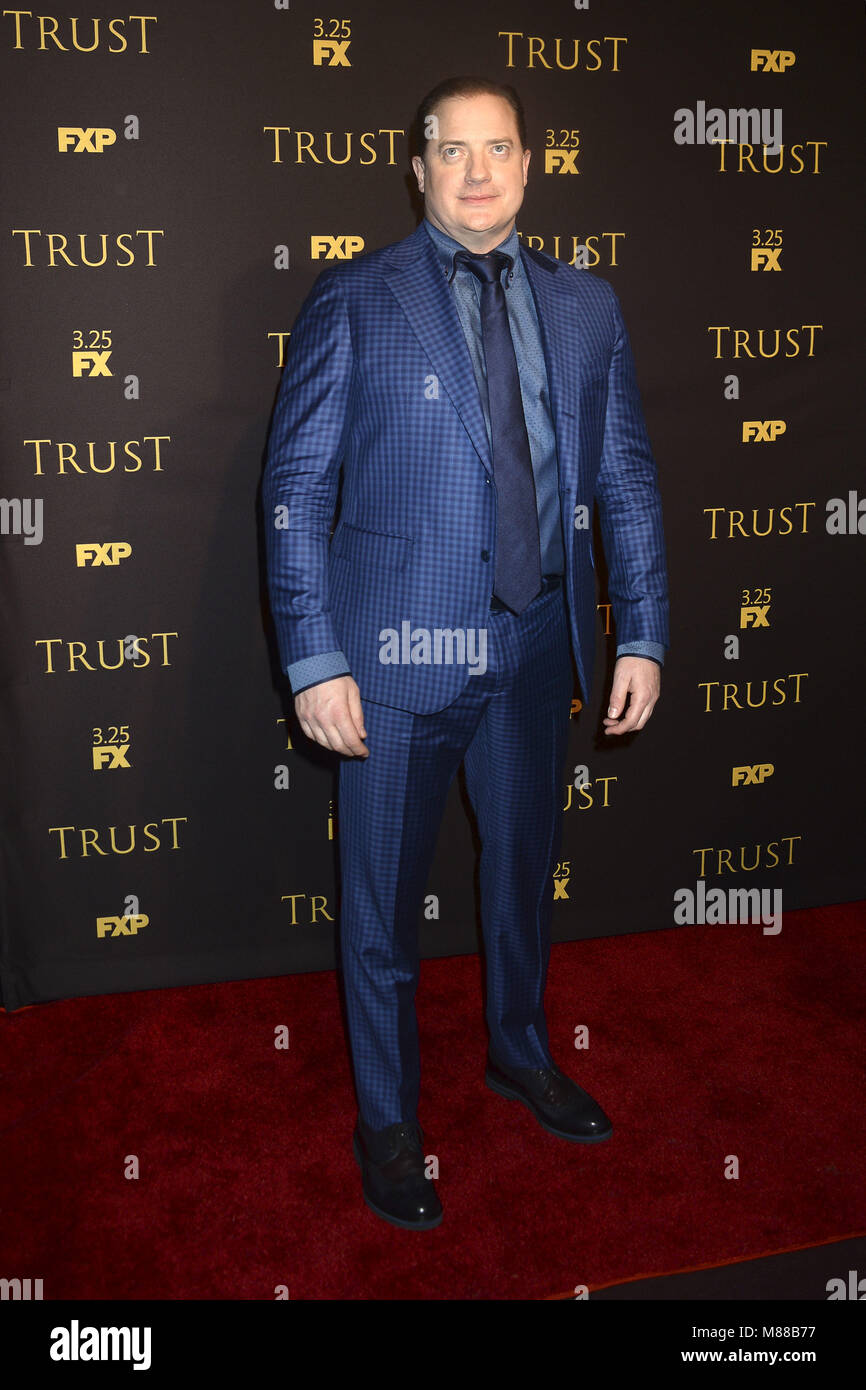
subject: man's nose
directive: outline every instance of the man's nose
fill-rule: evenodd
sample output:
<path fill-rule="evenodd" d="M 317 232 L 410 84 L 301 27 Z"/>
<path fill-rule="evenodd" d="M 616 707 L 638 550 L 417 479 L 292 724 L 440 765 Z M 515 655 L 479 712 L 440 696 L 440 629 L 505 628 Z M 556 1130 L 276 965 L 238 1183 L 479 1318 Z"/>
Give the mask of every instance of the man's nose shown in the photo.
<path fill-rule="evenodd" d="M 475 183 L 489 180 L 490 176 L 490 172 L 486 161 L 483 156 L 472 156 L 470 155 L 466 171 L 466 181 L 469 183 Z"/>

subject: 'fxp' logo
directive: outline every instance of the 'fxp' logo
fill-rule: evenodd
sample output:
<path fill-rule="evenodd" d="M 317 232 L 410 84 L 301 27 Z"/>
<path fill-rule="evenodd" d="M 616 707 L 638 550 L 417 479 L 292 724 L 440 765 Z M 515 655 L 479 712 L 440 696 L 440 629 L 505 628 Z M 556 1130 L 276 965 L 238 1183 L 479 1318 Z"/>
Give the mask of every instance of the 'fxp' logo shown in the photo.
<path fill-rule="evenodd" d="M 101 153 L 116 142 L 116 132 L 110 128 L 94 128 L 58 127 L 58 148 L 60 152 L 85 153 Z"/>

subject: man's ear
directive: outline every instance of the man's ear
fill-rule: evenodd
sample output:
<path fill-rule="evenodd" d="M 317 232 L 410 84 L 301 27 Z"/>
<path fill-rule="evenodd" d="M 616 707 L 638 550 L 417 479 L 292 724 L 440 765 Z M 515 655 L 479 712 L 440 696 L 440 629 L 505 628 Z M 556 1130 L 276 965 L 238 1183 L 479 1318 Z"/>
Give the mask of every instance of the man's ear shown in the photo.
<path fill-rule="evenodd" d="M 531 152 L 528 148 L 523 151 L 523 182 L 525 187 L 527 183 L 528 169 L 531 156 Z"/>
<path fill-rule="evenodd" d="M 424 163 L 420 156 L 416 155 L 412 157 L 412 166 L 415 173 L 418 184 L 419 191 L 423 193 L 424 167 Z"/>

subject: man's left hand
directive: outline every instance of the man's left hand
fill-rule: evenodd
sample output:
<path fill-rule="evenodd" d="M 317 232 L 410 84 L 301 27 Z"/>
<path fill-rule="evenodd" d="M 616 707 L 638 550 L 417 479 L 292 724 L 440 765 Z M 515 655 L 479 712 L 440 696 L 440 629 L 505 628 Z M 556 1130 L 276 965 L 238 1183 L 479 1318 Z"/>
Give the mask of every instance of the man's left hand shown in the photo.
<path fill-rule="evenodd" d="M 650 659 L 637 656 L 624 656 L 618 658 L 615 665 L 608 714 L 604 721 L 606 734 L 621 734 L 641 729 L 647 722 L 659 697 L 660 691 L 660 666 Z M 630 697 L 627 711 L 625 701 Z"/>

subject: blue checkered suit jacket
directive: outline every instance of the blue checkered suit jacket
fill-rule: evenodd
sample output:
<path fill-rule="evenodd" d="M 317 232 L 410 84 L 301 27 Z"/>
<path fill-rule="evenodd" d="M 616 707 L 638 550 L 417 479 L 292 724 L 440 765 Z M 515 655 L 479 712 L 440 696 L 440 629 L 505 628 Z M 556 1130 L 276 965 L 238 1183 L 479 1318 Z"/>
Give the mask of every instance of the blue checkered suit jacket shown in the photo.
<path fill-rule="evenodd" d="M 404 240 L 320 273 L 292 330 L 269 440 L 263 495 L 270 594 L 283 669 L 300 659 L 342 649 L 363 698 L 422 714 L 452 704 L 469 678 L 468 665 L 381 664 L 382 630 L 487 627 L 494 568 L 495 500 L 491 457 L 477 386 L 454 299 L 424 225 Z M 616 294 L 606 281 L 522 245 L 521 252 L 539 313 L 557 443 L 570 633 L 583 694 L 588 698 L 594 666 L 596 593 L 591 529 L 575 527 L 576 507 L 598 505 L 617 640 L 669 643 L 667 590 L 660 497 L 628 340 Z M 339 518 L 330 537 L 341 478 Z"/>

